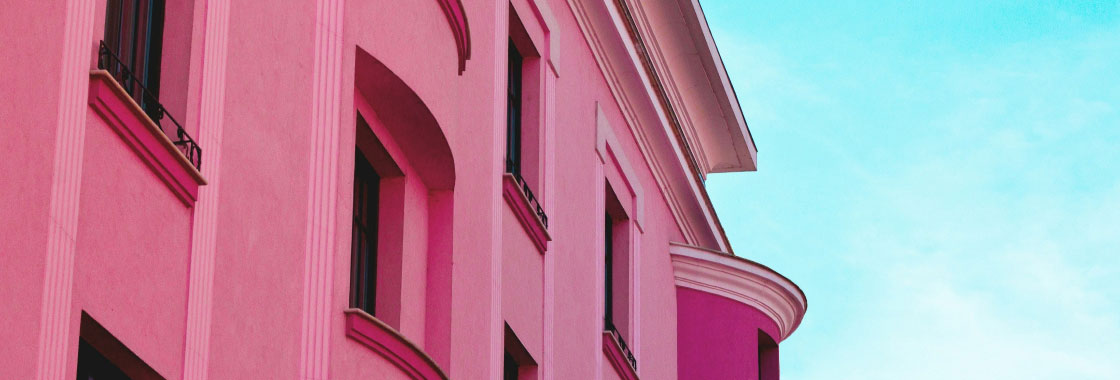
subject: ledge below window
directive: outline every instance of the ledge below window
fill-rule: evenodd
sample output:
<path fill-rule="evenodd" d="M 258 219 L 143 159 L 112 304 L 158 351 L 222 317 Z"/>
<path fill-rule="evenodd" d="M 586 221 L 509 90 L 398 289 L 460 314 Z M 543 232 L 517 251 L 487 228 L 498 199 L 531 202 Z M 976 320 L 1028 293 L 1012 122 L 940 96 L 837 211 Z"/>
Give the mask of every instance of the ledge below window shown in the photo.
<path fill-rule="evenodd" d="M 511 207 L 518 220 L 530 238 L 542 254 L 546 251 L 547 242 L 552 240 L 542 221 L 533 210 L 531 204 L 525 195 L 520 189 L 518 182 L 513 175 L 507 173 L 503 175 L 503 197 L 508 205 Z"/>
<path fill-rule="evenodd" d="M 448 380 L 447 376 L 438 366 L 433 359 L 394 329 L 362 310 L 353 308 L 345 310 L 347 336 L 368 347 L 406 373 L 410 378 L 418 380 Z"/>
<path fill-rule="evenodd" d="M 620 345 L 610 331 L 605 331 L 602 333 L 603 341 L 603 351 L 609 363 L 615 370 L 621 379 L 626 380 L 639 380 L 636 371 L 630 364 Z"/>
<path fill-rule="evenodd" d="M 139 106 L 106 70 L 92 70 L 90 74 L 89 105 L 117 134 L 137 155 L 186 206 L 192 207 L 197 199 L 198 187 L 207 184 L 201 174 L 175 146 L 155 122 L 150 119 Z"/>

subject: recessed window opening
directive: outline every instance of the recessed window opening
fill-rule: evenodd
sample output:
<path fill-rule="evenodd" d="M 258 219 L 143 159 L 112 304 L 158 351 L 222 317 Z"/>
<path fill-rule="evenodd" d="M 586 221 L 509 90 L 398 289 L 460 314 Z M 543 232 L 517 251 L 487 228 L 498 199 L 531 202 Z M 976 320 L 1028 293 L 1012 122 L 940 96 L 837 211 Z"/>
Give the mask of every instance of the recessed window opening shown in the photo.
<path fill-rule="evenodd" d="M 522 117 L 521 113 L 522 79 L 522 70 L 523 58 L 511 38 L 508 44 L 507 96 L 507 125 L 506 158 L 506 171 L 517 177 L 521 177 L 522 161 L 522 154 L 521 150 L 522 144 Z"/>
<path fill-rule="evenodd" d="M 107 0 L 104 36 L 99 46 L 98 59 L 98 68 L 108 71 L 117 82 L 141 108 L 148 117 L 158 125 L 173 143 L 196 168 L 201 168 L 201 149 L 159 100 L 161 77 L 165 8 L 165 0 Z"/>
<path fill-rule="evenodd" d="M 353 131 L 356 184 L 344 183 L 341 193 L 352 191 L 349 201 L 352 233 L 350 244 L 353 254 L 349 269 L 351 278 L 350 307 L 366 312 L 410 340 L 446 368 L 450 362 L 452 237 L 455 229 L 453 214 L 454 206 L 455 169 L 454 158 L 443 129 L 426 104 L 409 85 L 376 58 L 359 47 L 355 49 Z M 360 242 L 364 233 L 366 241 Z M 354 216 L 364 212 L 366 216 Z"/>
<path fill-rule="evenodd" d="M 507 114 L 505 172 L 512 176 L 529 202 L 532 210 L 547 229 L 548 219 L 538 197 L 543 189 L 543 155 L 541 101 L 542 79 L 542 61 L 538 50 L 515 11 L 511 5 L 509 21 L 509 37 L 507 45 Z"/>
<path fill-rule="evenodd" d="M 632 367 L 636 368 L 636 359 L 626 342 L 632 337 L 629 311 L 630 293 L 630 221 L 622 205 L 608 184 L 606 190 L 606 209 L 604 215 L 604 242 L 604 330 L 612 334 Z"/>
<path fill-rule="evenodd" d="M 503 380 L 518 380 L 518 375 L 519 365 L 513 357 L 511 353 L 507 350 L 504 354 L 503 369 Z"/>
<path fill-rule="evenodd" d="M 109 56 L 102 56 L 104 68 L 112 72 L 121 84 L 153 120 L 160 120 L 158 103 L 159 83 L 161 63 L 164 10 L 163 0 L 106 0 L 106 11 L 105 33 L 102 48 Z"/>
<path fill-rule="evenodd" d="M 604 245 L 605 258 L 604 263 L 605 268 L 604 272 L 605 276 L 604 283 L 604 315 L 605 329 L 609 331 L 616 331 L 613 312 L 614 308 L 614 273 L 614 258 L 613 251 L 614 239 L 613 232 L 615 223 L 609 212 L 604 217 L 605 224 L 604 233 L 605 234 Z"/>
<path fill-rule="evenodd" d="M 519 339 L 508 324 L 506 324 L 505 331 L 503 365 L 502 380 L 532 380 L 536 379 L 537 364 Z"/>
<path fill-rule="evenodd" d="M 377 244 L 380 191 L 380 177 L 362 152 L 357 149 L 355 160 L 352 241 L 351 307 L 362 309 L 371 315 L 375 315 L 377 271 Z"/>
<path fill-rule="evenodd" d="M 77 368 L 76 372 L 78 380 L 109 380 L 132 379 L 138 380 L 157 379 L 162 380 L 162 377 L 89 315 L 83 311 L 81 317 L 79 336 Z"/>
<path fill-rule="evenodd" d="M 759 372 L 758 377 L 761 380 L 779 380 L 779 366 L 778 345 L 768 334 L 761 330 L 758 330 L 758 366 Z"/>
<path fill-rule="evenodd" d="M 399 206 L 404 203 L 406 174 L 396 160 L 404 157 L 393 157 L 386 147 L 396 143 L 388 136 L 383 140 L 376 134 L 360 113 L 356 116 L 353 195 L 351 215 L 350 307 L 360 309 L 397 329 L 401 329 L 401 315 L 403 302 L 401 290 L 403 285 L 402 264 L 406 254 L 403 244 L 404 234 L 401 228 L 406 219 L 405 209 Z M 375 113 L 370 115 L 372 121 L 381 125 Z M 418 251 L 410 254 L 423 254 Z"/>
<path fill-rule="evenodd" d="M 105 380 L 128 379 L 130 378 L 119 368 L 94 348 L 84 339 L 80 339 L 79 344 L 77 378 L 81 380 Z"/>

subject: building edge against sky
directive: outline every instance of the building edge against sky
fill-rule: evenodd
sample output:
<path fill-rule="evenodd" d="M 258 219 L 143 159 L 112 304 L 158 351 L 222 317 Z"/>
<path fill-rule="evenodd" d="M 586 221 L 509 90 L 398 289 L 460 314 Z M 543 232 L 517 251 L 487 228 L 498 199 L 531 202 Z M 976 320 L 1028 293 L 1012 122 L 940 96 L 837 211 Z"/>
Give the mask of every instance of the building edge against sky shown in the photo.
<path fill-rule="evenodd" d="M 763 265 L 735 256 L 703 186 L 709 173 L 756 171 L 757 151 L 697 0 L 419 0 L 410 2 L 305 0 L 276 5 L 222 0 L 16 0 L 0 11 L 0 66 L 7 74 L 1 82 L 0 145 L 7 157 L 0 161 L 0 252 L 0 314 L 9 324 L 0 334 L 1 378 L 159 378 L 444 379 L 778 379 L 778 345 L 797 328 L 808 304 L 797 285 Z"/>

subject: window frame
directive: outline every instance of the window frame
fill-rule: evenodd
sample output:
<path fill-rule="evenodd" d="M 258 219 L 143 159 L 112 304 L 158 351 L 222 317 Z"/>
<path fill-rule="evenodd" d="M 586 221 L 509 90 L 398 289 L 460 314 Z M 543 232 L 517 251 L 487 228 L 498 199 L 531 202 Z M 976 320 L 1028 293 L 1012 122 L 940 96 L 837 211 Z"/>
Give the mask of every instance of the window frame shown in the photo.
<path fill-rule="evenodd" d="M 633 281 L 633 224 L 622 202 L 608 181 L 604 181 L 604 200 L 602 212 L 604 216 L 603 255 L 604 280 L 603 285 L 604 309 L 603 314 L 604 325 L 603 330 L 611 335 L 623 355 L 633 369 L 637 369 L 636 356 L 628 343 L 636 336 L 632 304 L 634 295 L 632 291 Z M 623 318 L 621 331 L 615 317 Z M 624 311 L 625 315 L 617 315 L 616 310 Z"/>
<path fill-rule="evenodd" d="M 507 97 L 506 144 L 505 171 L 520 179 L 523 160 L 522 142 L 523 114 L 522 110 L 523 88 L 523 73 L 524 57 L 515 44 L 511 36 L 508 43 L 507 70 Z"/>
<path fill-rule="evenodd" d="M 548 39 L 547 30 L 529 20 L 529 25 L 523 21 L 514 3 L 510 3 L 508 23 L 506 114 L 506 153 L 504 159 L 503 171 L 511 176 L 518 191 L 524 195 L 540 224 L 547 230 L 549 223 L 543 200 L 551 190 L 546 182 L 546 153 L 549 149 L 546 143 L 547 125 L 546 121 L 547 73 L 550 67 L 546 67 Z"/>
<path fill-rule="evenodd" d="M 123 71 L 136 77 L 136 81 L 126 79 L 122 80 L 122 86 L 152 120 L 158 122 L 162 118 L 161 105 L 159 101 L 160 77 L 162 66 L 162 51 L 165 11 L 166 5 L 164 0 L 106 0 L 106 11 L 103 41 L 107 49 L 118 58 L 121 62 L 109 62 L 117 67 L 107 68 L 114 73 Z"/>
<path fill-rule="evenodd" d="M 608 331 L 615 331 L 615 327 L 613 317 L 614 311 L 614 247 L 615 243 L 613 230 L 615 226 L 613 218 L 608 211 L 604 211 L 604 218 L 604 272 L 604 329 Z"/>
<path fill-rule="evenodd" d="M 166 0 L 106 0 L 102 38 L 99 44 L 96 62 L 97 68 L 107 73 L 122 90 L 121 96 L 132 99 L 125 104 L 134 107 L 148 119 L 194 167 L 195 171 L 201 171 L 202 151 L 198 144 L 166 108 L 160 97 L 162 73 L 164 69 L 164 35 L 167 13 Z M 189 75 L 172 75 L 169 80 L 171 92 L 177 95 L 185 95 L 190 84 Z M 175 74 L 188 74 L 190 59 L 170 64 L 170 73 Z M 191 23 L 189 16 L 186 21 L 176 19 L 172 24 L 172 33 L 183 33 L 184 25 Z M 179 46 L 173 41 L 170 47 L 174 52 L 189 51 L 189 46 Z M 183 12 L 181 3 L 172 3 L 177 8 L 172 12 Z M 171 102 L 186 103 L 186 98 L 176 98 Z M 183 108 L 176 108 L 178 112 L 185 112 Z M 145 122 L 144 117 L 140 116 L 141 122 Z M 193 4 L 193 0 L 183 2 Z"/>
<path fill-rule="evenodd" d="M 602 216 L 611 213 L 626 223 L 610 233 L 612 240 L 617 240 L 620 232 L 625 235 L 625 260 L 617 260 L 619 252 L 612 244 L 612 262 L 623 266 L 626 276 L 623 281 L 627 290 L 625 307 L 619 308 L 626 311 L 623 331 L 603 329 L 604 352 L 612 352 L 607 356 L 618 371 L 628 373 L 636 378 L 636 357 L 640 355 L 641 340 L 640 330 L 641 319 L 636 314 L 641 308 L 640 270 L 642 237 L 644 233 L 644 191 L 634 169 L 623 150 L 620 141 L 615 135 L 610 121 L 602 106 L 596 102 L 596 151 L 599 164 L 597 168 L 597 186 L 602 189 L 597 201 Z M 611 287 L 616 289 L 619 278 L 613 277 Z M 626 343 L 633 343 L 633 351 Z M 618 273 L 617 268 L 612 268 L 612 273 Z M 630 362 L 622 365 L 623 360 Z"/>
<path fill-rule="evenodd" d="M 356 148 L 355 153 L 354 186 L 352 215 L 350 307 L 361 309 L 371 315 L 376 315 L 377 273 L 379 221 L 380 213 L 380 184 L 381 178 L 361 150 Z M 359 237 L 364 234 L 365 240 Z"/>

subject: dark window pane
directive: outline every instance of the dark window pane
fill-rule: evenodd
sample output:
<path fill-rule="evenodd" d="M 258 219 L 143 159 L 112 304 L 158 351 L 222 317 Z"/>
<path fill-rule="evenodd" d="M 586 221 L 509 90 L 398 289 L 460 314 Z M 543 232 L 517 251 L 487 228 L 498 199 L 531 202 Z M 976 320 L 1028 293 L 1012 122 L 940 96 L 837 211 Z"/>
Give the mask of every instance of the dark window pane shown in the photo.
<path fill-rule="evenodd" d="M 503 380 L 518 380 L 518 375 L 519 365 L 510 353 L 506 351 L 504 357 Z"/>
<path fill-rule="evenodd" d="M 82 339 L 79 342 L 79 347 L 77 377 L 78 380 L 124 380 L 131 379 L 100 353 Z"/>
<path fill-rule="evenodd" d="M 107 0 L 104 41 L 111 54 L 118 58 L 120 62 L 113 62 L 106 68 L 117 78 L 121 85 L 155 122 L 159 123 L 161 115 L 158 111 L 159 80 L 161 63 L 164 4 L 163 0 Z"/>
<path fill-rule="evenodd" d="M 523 59 L 511 40 L 508 47 L 507 108 L 507 138 L 506 171 L 519 176 L 521 172 L 521 111 L 522 65 Z"/>
<path fill-rule="evenodd" d="M 373 316 L 375 307 L 377 225 L 379 190 L 380 179 L 369 162 L 359 150 L 355 159 L 352 249 L 351 298 L 351 306 L 362 309 Z"/>
<path fill-rule="evenodd" d="M 604 313 L 605 329 L 611 330 L 613 327 L 613 236 L 612 229 L 613 225 L 611 217 L 609 213 L 605 215 L 605 227 L 604 250 L 605 254 L 604 269 L 605 278 L 604 285 L 604 298 L 605 302 L 604 309 Z"/>

